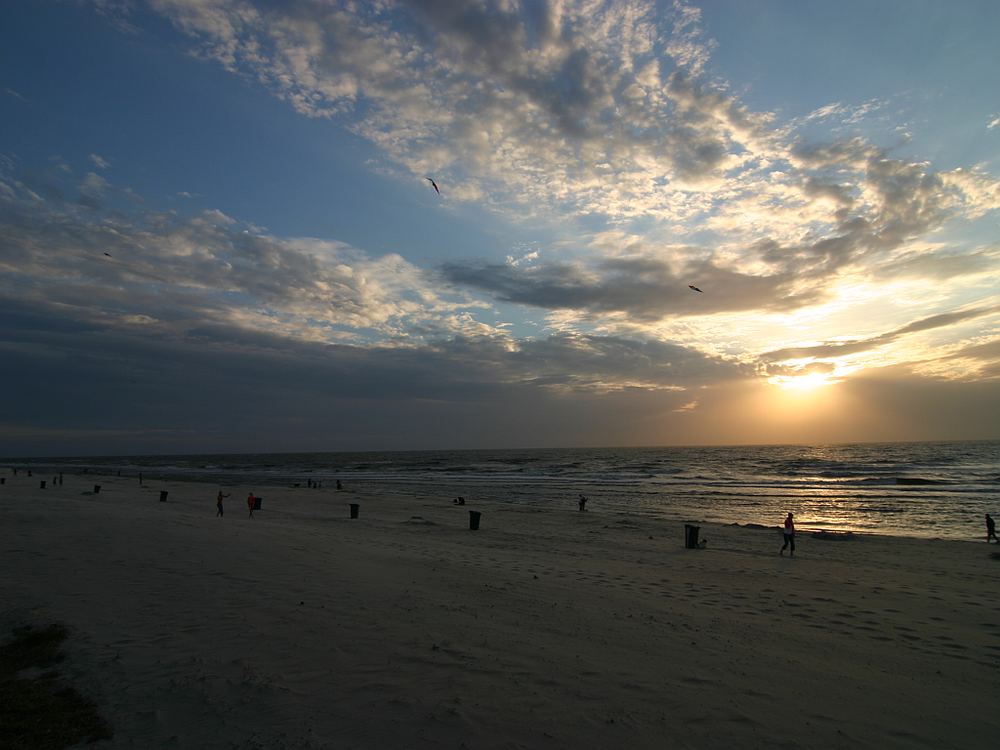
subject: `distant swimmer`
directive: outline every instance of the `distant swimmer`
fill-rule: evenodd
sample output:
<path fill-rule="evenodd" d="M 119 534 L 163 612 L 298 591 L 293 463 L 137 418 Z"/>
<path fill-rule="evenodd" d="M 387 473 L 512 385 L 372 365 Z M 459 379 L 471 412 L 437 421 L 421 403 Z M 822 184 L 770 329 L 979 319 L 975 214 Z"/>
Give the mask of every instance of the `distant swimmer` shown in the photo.
<path fill-rule="evenodd" d="M 440 195 L 440 191 L 436 183 L 432 178 L 428 177 L 426 177 L 426 178 L 431 184 L 437 193 Z"/>
<path fill-rule="evenodd" d="M 692 285 L 688 285 L 688 288 L 694 291 L 701 293 L 704 293 L 702 292 L 704 291 L 697 287 Z"/>

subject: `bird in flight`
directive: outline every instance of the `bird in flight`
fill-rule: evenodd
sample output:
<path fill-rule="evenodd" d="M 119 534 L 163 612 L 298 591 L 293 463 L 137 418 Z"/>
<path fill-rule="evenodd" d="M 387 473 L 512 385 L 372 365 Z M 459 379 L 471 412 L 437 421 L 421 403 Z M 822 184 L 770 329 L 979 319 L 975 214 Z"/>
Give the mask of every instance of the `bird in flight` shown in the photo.
<path fill-rule="evenodd" d="M 105 252 L 103 254 L 108 257 L 112 257 L 109 253 Z"/>
<path fill-rule="evenodd" d="M 688 288 L 694 291 L 701 293 L 704 293 L 702 292 L 704 291 L 697 287 L 692 285 L 688 285 Z"/>
<path fill-rule="evenodd" d="M 433 179 L 429 177 L 425 177 L 431 184 L 437 193 L 440 195 L 440 191 L 437 185 Z"/>

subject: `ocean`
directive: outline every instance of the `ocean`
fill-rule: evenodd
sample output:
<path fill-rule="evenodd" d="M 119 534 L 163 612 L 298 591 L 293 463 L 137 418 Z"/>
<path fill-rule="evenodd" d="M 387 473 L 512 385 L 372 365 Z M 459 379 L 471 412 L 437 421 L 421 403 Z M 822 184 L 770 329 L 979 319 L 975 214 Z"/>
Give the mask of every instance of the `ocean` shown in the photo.
<path fill-rule="evenodd" d="M 579 493 L 588 496 L 590 512 L 656 516 L 677 520 L 778 526 L 790 510 L 802 530 L 821 529 L 918 537 L 972 540 L 984 538 L 984 513 L 1000 517 L 1000 441 L 897 443 L 789 446 L 535 449 L 200 455 L 128 456 L 0 459 L 4 464 L 47 471 L 143 474 L 145 479 L 198 480 L 223 485 L 307 485 L 310 479 L 332 490 L 338 478 L 346 489 L 387 490 L 446 500 L 462 495 L 468 502 L 487 501 L 575 509 Z"/>

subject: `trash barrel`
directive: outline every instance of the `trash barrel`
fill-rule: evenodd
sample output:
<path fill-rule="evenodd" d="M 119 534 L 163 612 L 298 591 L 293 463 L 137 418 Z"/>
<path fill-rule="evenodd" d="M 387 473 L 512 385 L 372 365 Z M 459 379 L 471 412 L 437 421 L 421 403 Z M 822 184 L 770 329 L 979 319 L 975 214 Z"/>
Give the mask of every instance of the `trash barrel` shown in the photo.
<path fill-rule="evenodd" d="M 99 493 L 101 489 L 101 485 L 94 485 L 93 494 L 98 494 Z"/>
<path fill-rule="evenodd" d="M 162 491 L 161 489 L 159 497 L 160 502 L 166 502 L 168 494 L 168 491 Z"/>
<path fill-rule="evenodd" d="M 479 530 L 480 524 L 481 512 L 469 510 L 469 526 L 470 530 Z"/>
<path fill-rule="evenodd" d="M 359 504 L 352 503 L 350 506 L 350 518 L 355 519 L 359 518 Z"/>
<path fill-rule="evenodd" d="M 40 480 L 40 489 L 45 489 L 46 487 L 46 480 Z"/>
<path fill-rule="evenodd" d="M 699 541 L 700 527 L 688 524 L 685 524 L 685 548 L 691 549 L 695 549 L 699 548 Z"/>
<path fill-rule="evenodd" d="M 0 484 L 5 484 L 6 480 L 6 478 L 4 477 L 0 477 Z"/>
<path fill-rule="evenodd" d="M 253 510 L 262 510 L 262 497 L 258 496 L 255 496 Z"/>

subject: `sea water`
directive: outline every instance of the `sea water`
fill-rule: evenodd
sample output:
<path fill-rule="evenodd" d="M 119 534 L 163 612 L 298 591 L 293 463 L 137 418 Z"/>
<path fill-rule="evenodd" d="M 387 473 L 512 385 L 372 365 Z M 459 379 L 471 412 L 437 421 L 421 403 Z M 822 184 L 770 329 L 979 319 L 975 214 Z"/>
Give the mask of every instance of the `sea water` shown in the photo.
<path fill-rule="evenodd" d="M 1000 441 L 970 442 L 852 444 L 817 446 L 780 446 L 451 450 L 387 452 L 158 456 L 3 460 L 8 465 L 63 471 L 142 473 L 148 479 L 200 480 L 222 485 L 307 485 L 310 479 L 332 490 L 338 478 L 345 486 L 426 496 L 439 494 L 445 502 L 461 494 L 468 502 L 487 501 L 575 509 L 579 494 L 588 496 L 588 512 L 635 514 L 705 522 L 780 525 L 788 511 L 794 512 L 799 529 L 821 529 L 968 540 L 984 538 L 984 513 L 1000 517 Z"/>

